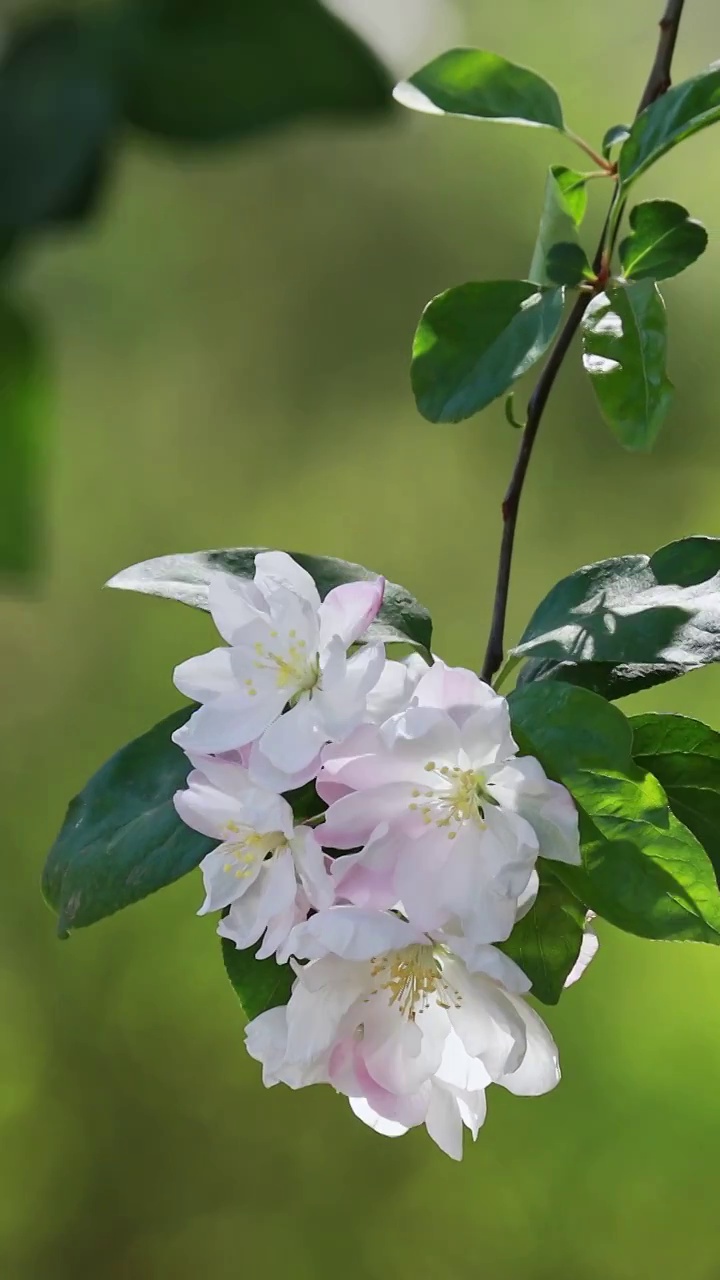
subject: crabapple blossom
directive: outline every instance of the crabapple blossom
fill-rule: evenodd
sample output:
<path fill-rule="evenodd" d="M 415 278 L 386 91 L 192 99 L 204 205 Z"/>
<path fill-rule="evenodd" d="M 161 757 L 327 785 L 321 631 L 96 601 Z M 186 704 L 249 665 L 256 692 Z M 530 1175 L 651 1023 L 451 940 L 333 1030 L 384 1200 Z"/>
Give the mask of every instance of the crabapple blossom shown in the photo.
<path fill-rule="evenodd" d="M 281 790 L 300 785 L 316 775 L 321 748 L 328 742 L 339 740 L 363 720 L 368 695 L 380 678 L 386 658 L 382 643 L 366 643 L 348 657 L 348 651 L 362 636 L 381 608 L 385 579 L 345 583 L 331 590 L 322 602 L 313 578 L 285 552 L 262 552 L 256 556 L 254 581 L 215 574 L 209 584 L 209 606 L 215 623 L 227 646 L 187 660 L 175 669 L 174 680 L 181 692 L 202 704 L 173 738 L 185 750 L 215 755 L 256 743 L 256 773 L 265 767 L 264 782 Z"/>
<path fill-rule="evenodd" d="M 307 917 L 309 909 L 328 907 L 333 900 L 333 885 L 327 871 L 323 851 L 309 828 L 295 825 L 291 807 L 282 796 L 258 786 L 247 768 L 231 759 L 193 757 L 195 767 L 188 777 L 187 788 L 174 794 L 174 803 L 179 816 L 188 826 L 222 842 L 200 862 L 206 893 L 199 915 L 229 908 L 217 931 L 243 949 L 263 940 L 257 954 L 260 959 L 277 952 L 279 960 L 287 959 L 285 945 L 293 926 Z"/>
<path fill-rule="evenodd" d="M 293 1088 L 325 1082 L 347 1096 L 355 1113 L 377 1131 L 392 1137 L 422 1124 L 442 1150 L 455 1159 L 461 1159 L 463 1126 L 475 1137 L 485 1118 L 485 1090 L 493 1081 L 518 1094 L 537 1095 L 552 1089 L 559 1079 L 557 1052 L 547 1027 L 521 998 L 530 982 L 515 963 L 492 946 L 474 947 L 472 970 L 441 941 L 392 914 L 335 905 L 294 928 L 288 949 L 310 962 L 297 968 L 297 977 L 287 1006 L 271 1009 L 250 1022 L 246 1031 L 248 1051 L 263 1064 L 263 1081 L 268 1086 L 282 1082 Z"/>
<path fill-rule="evenodd" d="M 515 921 L 518 899 L 527 891 L 538 855 L 572 863 L 580 862 L 577 811 L 568 790 L 547 778 L 537 759 L 519 756 L 511 732 L 508 703 L 470 671 L 437 662 L 419 679 L 410 706 L 381 725 L 360 724 L 344 742 L 326 747 L 317 783 L 318 794 L 329 803 L 320 837 L 325 848 L 361 850 L 337 861 L 332 871 L 340 900 L 387 910 L 399 902 L 410 921 L 420 929 L 436 929 L 455 916 L 470 939 L 487 944 L 507 939 Z"/>

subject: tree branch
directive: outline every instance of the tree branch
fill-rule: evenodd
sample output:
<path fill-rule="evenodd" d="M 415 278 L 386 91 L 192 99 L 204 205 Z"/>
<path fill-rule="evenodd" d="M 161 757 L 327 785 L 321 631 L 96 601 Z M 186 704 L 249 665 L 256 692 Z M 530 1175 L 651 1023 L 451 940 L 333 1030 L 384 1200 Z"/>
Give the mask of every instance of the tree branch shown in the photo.
<path fill-rule="evenodd" d="M 531 456 L 546 405 L 558 374 L 592 297 L 588 292 L 581 291 L 553 347 L 528 403 L 527 418 L 514 468 L 502 505 L 503 526 L 492 620 L 481 676 L 488 684 L 502 665 L 504 653 L 504 636 L 515 535 L 520 503 Z M 667 0 L 665 12 L 660 21 L 660 35 L 655 58 L 637 110 L 636 116 L 667 91 L 671 84 L 671 67 L 685 0 Z M 617 209 L 618 192 L 616 188 L 598 247 L 594 265 L 596 273 L 602 269 L 608 231 Z"/>

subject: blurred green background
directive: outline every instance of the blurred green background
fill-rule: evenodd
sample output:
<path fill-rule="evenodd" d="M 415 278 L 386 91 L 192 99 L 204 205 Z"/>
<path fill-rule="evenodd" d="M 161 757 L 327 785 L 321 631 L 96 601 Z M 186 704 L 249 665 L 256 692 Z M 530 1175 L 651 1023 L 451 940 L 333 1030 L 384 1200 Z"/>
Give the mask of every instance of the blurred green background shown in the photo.
<path fill-rule="evenodd" d="M 408 348 L 420 309 L 435 292 L 468 279 L 523 275 L 530 258 L 548 162 L 577 162 L 571 143 L 551 134 L 398 113 L 383 125 L 294 128 L 241 147 L 190 156 L 137 141 L 125 152 L 102 220 L 87 234 L 46 244 L 27 258 L 17 284 L 43 322 L 52 358 L 57 410 L 46 459 L 49 564 L 36 595 L 2 603 L 4 862 L 0 948 L 0 1271 L 4 1280 L 233 1280 L 244 1277 L 538 1280 L 720 1277 L 715 1201 L 720 1140 L 720 955 L 711 948 L 634 941 L 604 926 L 599 960 L 547 1019 L 560 1045 L 565 1081 L 551 1096 L 531 1101 L 491 1092 L 489 1122 L 457 1168 L 420 1131 L 392 1143 L 363 1128 L 331 1090 L 265 1091 L 243 1048 L 243 1019 L 223 972 L 211 922 L 193 917 L 202 893 L 198 875 L 62 944 L 39 894 L 39 870 L 71 796 L 114 749 L 175 708 L 173 664 L 215 643 L 209 620 L 176 604 L 101 591 L 111 573 L 144 557 L 211 546 L 261 544 L 345 556 L 410 587 L 434 612 L 437 650 L 450 662 L 479 665 L 487 626 L 499 531 L 498 504 L 518 442 L 498 405 L 461 427 L 430 427 L 415 412 L 408 381 Z M 710 229 L 710 251 L 688 275 L 666 284 L 676 405 L 651 458 L 624 455 L 602 425 L 574 353 L 544 424 L 523 507 L 511 604 L 511 636 L 554 580 L 588 560 L 655 547 L 690 532 L 719 533 L 720 132 L 711 131 L 677 149 L 643 181 L 642 195 L 680 198 Z M 631 116 L 651 62 L 660 0 L 542 0 L 457 5 L 453 13 L 422 0 L 355 5 L 406 71 L 460 37 L 537 67 L 560 87 L 572 127 L 597 142 L 607 126 Z M 720 674 L 711 669 L 623 705 L 695 713 L 720 726 Z M 684 77 L 720 53 L 720 22 L 714 0 L 688 0 L 675 70 Z M 590 224 L 600 222 L 607 193 L 596 183 Z"/>

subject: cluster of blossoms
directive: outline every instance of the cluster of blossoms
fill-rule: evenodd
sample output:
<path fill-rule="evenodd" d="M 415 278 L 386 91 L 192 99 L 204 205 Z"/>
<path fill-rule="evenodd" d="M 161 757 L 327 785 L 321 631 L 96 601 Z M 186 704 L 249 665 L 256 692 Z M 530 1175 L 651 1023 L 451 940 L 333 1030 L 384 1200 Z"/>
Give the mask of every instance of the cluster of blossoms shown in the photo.
<path fill-rule="evenodd" d="M 218 932 L 238 946 L 292 965 L 295 977 L 288 1005 L 267 1010 L 247 1025 L 247 1048 L 262 1065 L 265 1085 L 328 1083 L 347 1096 L 355 1113 L 379 1132 L 394 1136 L 422 1123 L 443 1151 L 460 1159 L 464 1125 L 475 1137 L 485 1115 L 485 1090 L 492 1081 L 517 1094 L 536 1095 L 550 1090 L 559 1080 L 557 1051 L 547 1027 L 523 998 L 531 985 L 522 970 L 494 944 L 504 942 L 537 893 L 537 857 L 579 862 L 577 813 L 568 791 L 548 779 L 536 759 L 517 756 L 506 701 L 470 671 L 420 659 L 389 660 L 382 643 L 362 640 L 383 604 L 384 580 L 341 584 L 321 601 L 314 581 L 289 555 L 275 552 L 258 554 L 254 582 L 218 575 L 210 587 L 210 611 L 226 645 L 182 664 L 174 673 L 177 687 L 201 705 L 174 737 L 194 766 L 174 804 L 184 822 L 220 843 L 202 862 L 206 896 L 201 912 L 223 912 Z M 298 822 L 286 794 L 302 787 L 315 799 L 308 819 Z"/>

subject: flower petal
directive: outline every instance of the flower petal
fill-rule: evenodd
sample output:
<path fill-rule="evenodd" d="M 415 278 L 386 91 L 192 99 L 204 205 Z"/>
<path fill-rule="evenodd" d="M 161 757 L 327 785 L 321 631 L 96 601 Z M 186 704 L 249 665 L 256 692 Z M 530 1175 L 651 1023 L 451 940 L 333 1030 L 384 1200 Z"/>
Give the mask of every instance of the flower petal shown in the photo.
<path fill-rule="evenodd" d="M 341 638 L 346 649 L 360 639 L 376 616 L 382 604 L 386 581 L 382 577 L 372 581 L 349 582 L 340 585 L 329 592 L 319 609 L 320 643 L 321 651 L 335 635 Z"/>
<path fill-rule="evenodd" d="M 321 601 L 313 577 L 288 554 L 280 551 L 259 552 L 255 559 L 255 581 L 259 590 L 266 596 L 279 587 L 285 588 L 308 603 L 316 613 L 319 609 Z"/>
<path fill-rule="evenodd" d="M 461 1161 L 463 1153 L 463 1125 L 457 1101 L 452 1091 L 434 1080 L 431 1092 L 425 1123 L 429 1135 L 442 1151 L 456 1161 Z"/>
<path fill-rule="evenodd" d="M 228 698 L 224 697 L 200 707 L 181 728 L 172 735 L 172 740 L 189 753 L 220 754 L 243 746 L 257 738 L 281 713 L 286 698 L 282 691 L 274 691 L 267 695 L 251 698 L 241 693 Z"/>
<path fill-rule="evenodd" d="M 230 647 L 221 647 L 188 659 L 176 667 L 173 674 L 174 682 L 179 691 L 187 697 L 202 703 L 210 701 L 219 696 L 233 696 L 239 693 L 238 684 L 233 671 Z"/>
<path fill-rule="evenodd" d="M 309 768 L 313 768 L 326 739 L 319 724 L 315 699 L 303 695 L 297 703 L 270 725 L 262 735 L 257 748 L 258 754 L 265 757 L 273 768 L 291 777 L 305 776 Z M 311 772 L 305 779 L 312 777 Z"/>
<path fill-rule="evenodd" d="M 507 998 L 515 1007 L 524 1022 L 526 1042 L 526 1050 L 519 1065 L 515 1070 L 500 1076 L 497 1081 L 512 1093 L 524 1096 L 537 1096 L 547 1092 L 556 1086 L 560 1079 L 560 1071 L 557 1048 L 547 1027 L 537 1013 L 519 997 L 508 994 Z"/>
<path fill-rule="evenodd" d="M 565 787 L 548 779 L 539 761 L 530 756 L 516 759 L 489 775 L 487 783 L 488 790 L 502 808 L 515 811 L 533 827 L 539 841 L 541 856 L 576 865 L 581 863 L 577 810 L 571 795 Z"/>
<path fill-rule="evenodd" d="M 333 904 L 335 893 L 334 885 L 328 870 L 326 857 L 314 832 L 308 828 L 298 827 L 290 843 L 297 874 L 312 907 L 318 910 L 329 908 Z"/>
<path fill-rule="evenodd" d="M 299 959 L 311 959 L 331 955 L 354 961 L 367 961 L 386 952 L 414 944 L 427 943 L 426 936 L 403 920 L 389 913 L 342 905 L 319 912 L 293 931 L 293 954 Z"/>

